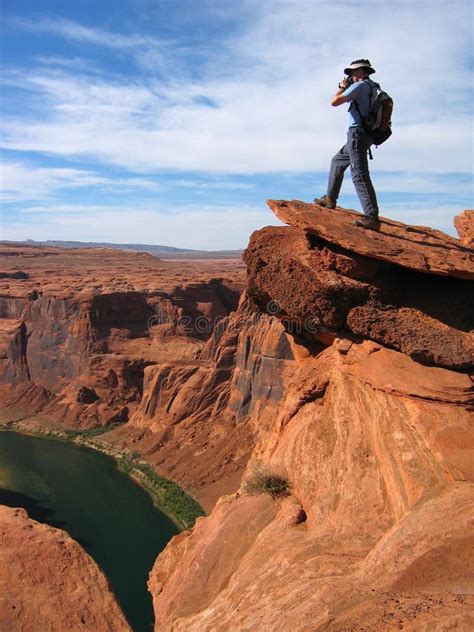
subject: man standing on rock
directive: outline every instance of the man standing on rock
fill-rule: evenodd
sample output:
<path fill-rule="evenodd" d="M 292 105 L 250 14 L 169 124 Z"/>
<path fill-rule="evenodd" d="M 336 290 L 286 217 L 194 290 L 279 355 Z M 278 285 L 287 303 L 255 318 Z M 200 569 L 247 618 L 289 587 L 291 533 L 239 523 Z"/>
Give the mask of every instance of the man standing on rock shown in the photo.
<path fill-rule="evenodd" d="M 380 225 L 378 218 L 378 206 L 375 191 L 370 176 L 368 164 L 368 153 L 372 140 L 365 130 L 363 119 L 367 118 L 370 111 L 372 88 L 369 82 L 364 80 L 375 71 L 367 59 L 359 59 L 352 62 L 350 66 L 344 70 L 346 76 L 339 84 L 339 88 L 330 103 L 334 106 L 339 106 L 350 101 L 349 114 L 349 128 L 347 136 L 347 142 L 332 159 L 329 176 L 327 194 L 320 198 L 315 198 L 314 202 L 319 205 L 334 210 L 342 184 L 345 171 L 350 164 L 352 179 L 364 212 L 365 217 L 354 221 L 355 226 L 377 230 Z"/>

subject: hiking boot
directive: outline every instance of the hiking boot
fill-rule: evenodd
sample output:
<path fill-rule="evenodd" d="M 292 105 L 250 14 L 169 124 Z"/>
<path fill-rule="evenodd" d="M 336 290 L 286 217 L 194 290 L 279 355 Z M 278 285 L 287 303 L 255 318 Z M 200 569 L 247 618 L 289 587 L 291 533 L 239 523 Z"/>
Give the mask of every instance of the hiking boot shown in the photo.
<path fill-rule="evenodd" d="M 314 203 L 320 206 L 330 209 L 335 209 L 336 207 L 336 201 L 331 199 L 327 197 L 327 195 L 322 196 L 324 197 L 318 198 L 314 198 Z"/>
<path fill-rule="evenodd" d="M 379 230 L 380 226 L 380 222 L 377 216 L 365 216 L 360 219 L 354 220 L 353 224 L 358 227 L 361 227 L 366 229 Z"/>

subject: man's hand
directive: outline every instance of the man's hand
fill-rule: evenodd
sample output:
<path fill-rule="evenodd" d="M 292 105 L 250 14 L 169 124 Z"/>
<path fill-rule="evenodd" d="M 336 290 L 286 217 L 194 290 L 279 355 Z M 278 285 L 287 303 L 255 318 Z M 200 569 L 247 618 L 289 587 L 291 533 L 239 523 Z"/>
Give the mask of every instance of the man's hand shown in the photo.
<path fill-rule="evenodd" d="M 340 82 L 339 81 L 338 88 L 341 90 L 346 90 L 349 86 L 349 78 L 345 76 Z"/>

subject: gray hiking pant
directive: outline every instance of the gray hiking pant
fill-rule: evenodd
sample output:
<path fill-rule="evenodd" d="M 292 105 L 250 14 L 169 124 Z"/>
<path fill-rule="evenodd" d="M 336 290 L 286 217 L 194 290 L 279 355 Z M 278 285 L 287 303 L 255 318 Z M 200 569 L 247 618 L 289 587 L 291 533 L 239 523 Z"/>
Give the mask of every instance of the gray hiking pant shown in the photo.
<path fill-rule="evenodd" d="M 378 217 L 378 206 L 375 191 L 370 177 L 368 163 L 368 150 L 371 144 L 370 138 L 362 127 L 350 127 L 347 136 L 347 142 L 332 159 L 329 176 L 327 192 L 327 197 L 335 201 L 338 199 L 344 176 L 345 171 L 350 164 L 352 179 L 365 216 Z"/>

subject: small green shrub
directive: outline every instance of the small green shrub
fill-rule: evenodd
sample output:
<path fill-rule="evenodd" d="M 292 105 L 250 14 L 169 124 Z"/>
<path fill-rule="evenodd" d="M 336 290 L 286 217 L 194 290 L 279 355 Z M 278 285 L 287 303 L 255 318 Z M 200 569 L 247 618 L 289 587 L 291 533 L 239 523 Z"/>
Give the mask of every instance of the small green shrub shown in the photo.
<path fill-rule="evenodd" d="M 126 474 L 129 475 L 132 471 L 134 467 L 134 464 L 128 460 L 125 456 L 121 456 L 118 460 L 118 466 L 120 470 L 121 471 Z"/>
<path fill-rule="evenodd" d="M 279 473 L 267 470 L 261 466 L 257 466 L 250 477 L 246 482 L 244 486 L 245 491 L 251 495 L 268 494 L 274 498 L 278 498 L 288 496 L 290 493 L 290 484 L 287 478 Z"/>
<path fill-rule="evenodd" d="M 106 426 L 101 426 L 89 429 L 84 430 L 79 433 L 84 437 L 93 437 L 97 436 L 102 435 L 124 424 L 119 422 L 115 422 L 111 424 Z"/>

